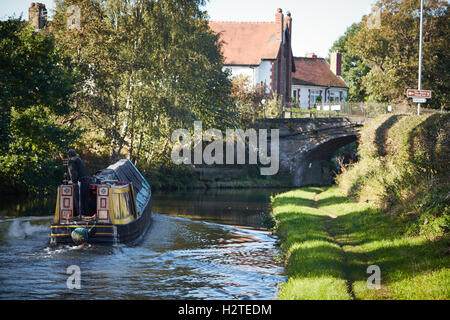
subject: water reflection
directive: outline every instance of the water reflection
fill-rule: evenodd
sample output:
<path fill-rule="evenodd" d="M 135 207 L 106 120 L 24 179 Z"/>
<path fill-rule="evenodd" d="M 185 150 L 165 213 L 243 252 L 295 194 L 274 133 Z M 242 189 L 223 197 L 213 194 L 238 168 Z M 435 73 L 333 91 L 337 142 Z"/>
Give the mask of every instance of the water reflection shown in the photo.
<path fill-rule="evenodd" d="M 231 225 L 246 226 L 257 228 L 261 228 L 261 213 L 269 211 L 270 196 L 281 192 L 280 189 L 229 189 L 221 190 L 213 189 L 211 190 L 204 190 L 180 192 L 158 192 L 153 195 L 153 211 L 170 215 L 187 217 L 194 220 L 199 220 Z"/>
<path fill-rule="evenodd" d="M 35 198 L 30 197 L 2 196 L 0 199 L 0 218 L 22 217 L 37 216 L 48 216 L 54 214 L 56 202 L 56 192 L 54 197 L 43 198 L 39 197 Z"/>

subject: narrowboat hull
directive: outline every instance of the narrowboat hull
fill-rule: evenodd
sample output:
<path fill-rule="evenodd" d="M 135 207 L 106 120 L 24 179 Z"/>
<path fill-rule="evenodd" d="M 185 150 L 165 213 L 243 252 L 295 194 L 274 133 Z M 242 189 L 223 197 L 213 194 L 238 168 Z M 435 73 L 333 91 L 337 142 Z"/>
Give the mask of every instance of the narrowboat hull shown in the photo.
<path fill-rule="evenodd" d="M 89 231 L 89 235 L 87 243 L 91 244 L 112 245 L 119 243 L 130 244 L 137 242 L 145 235 L 151 223 L 151 200 L 140 217 L 134 221 L 121 225 L 117 225 L 110 223 L 80 222 L 66 224 L 54 223 L 51 226 L 50 243 L 54 245 L 62 244 L 73 245 L 74 243 L 70 234 L 77 228 L 85 228 Z"/>
<path fill-rule="evenodd" d="M 118 243 L 132 244 L 142 239 L 151 225 L 152 206 L 150 185 L 131 162 L 125 158 L 107 168 L 100 171 L 94 176 L 95 182 L 90 184 L 89 205 L 89 216 L 73 217 L 75 211 L 74 204 L 77 187 L 69 184 L 59 186 L 57 194 L 57 201 L 54 222 L 51 226 L 50 243 L 55 245 L 62 244 L 78 244 L 82 242 L 92 244 L 99 244 L 112 245 Z M 77 239 L 80 231 L 83 235 L 82 240 Z M 79 227 L 75 233 L 72 232 Z"/>

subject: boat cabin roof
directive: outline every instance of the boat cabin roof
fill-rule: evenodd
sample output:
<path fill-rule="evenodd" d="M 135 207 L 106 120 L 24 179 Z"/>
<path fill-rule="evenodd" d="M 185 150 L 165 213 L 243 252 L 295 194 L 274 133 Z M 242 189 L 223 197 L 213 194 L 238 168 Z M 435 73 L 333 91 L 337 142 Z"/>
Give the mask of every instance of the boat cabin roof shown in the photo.
<path fill-rule="evenodd" d="M 122 185 L 132 183 L 136 194 L 136 204 L 138 212 L 141 213 L 150 199 L 151 195 L 151 190 L 150 186 L 146 180 L 139 171 L 133 164 L 129 159 L 121 159 L 121 160 L 98 172 L 94 175 L 97 184 L 103 184 L 103 182 L 116 181 L 116 184 Z"/>

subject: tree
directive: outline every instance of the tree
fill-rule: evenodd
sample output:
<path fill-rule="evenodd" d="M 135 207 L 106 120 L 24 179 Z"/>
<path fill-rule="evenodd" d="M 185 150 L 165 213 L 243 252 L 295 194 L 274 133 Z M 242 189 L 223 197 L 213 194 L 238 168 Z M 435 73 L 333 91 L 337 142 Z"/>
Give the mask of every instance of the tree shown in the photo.
<path fill-rule="evenodd" d="M 11 111 L 10 132 L 11 140 L 8 146 L 8 153 L 0 155 L 0 176 L 2 180 L 1 188 L 2 193 L 14 193 L 19 192 L 30 193 L 54 192 L 54 188 L 63 178 L 63 169 L 61 156 L 65 154 L 69 147 L 73 144 L 77 137 L 78 133 L 61 124 L 48 107 L 40 105 L 36 105 L 28 108 L 23 111 L 19 111 L 13 107 Z"/>
<path fill-rule="evenodd" d="M 44 32 L 37 33 L 26 23 L 19 18 L 0 21 L 0 93 L 1 125 L 0 138 L 2 142 L 0 149 L 0 168 L 1 192 L 37 192 L 44 191 L 50 186 L 60 181 L 62 177 L 62 164 L 59 158 L 75 140 L 77 134 L 64 123 L 64 116 L 70 112 L 70 95 L 73 89 L 74 79 L 73 74 L 62 66 L 60 54 L 55 45 L 55 41 L 53 36 Z"/>
<path fill-rule="evenodd" d="M 336 40 L 330 49 L 329 54 L 338 50 L 342 55 L 342 61 L 341 74 L 343 78 L 349 86 L 347 101 L 364 101 L 367 92 L 362 84 L 362 79 L 369 72 L 370 68 L 364 63 L 360 57 L 351 53 L 348 49 L 348 43 L 362 28 L 361 24 L 353 23 L 346 31 L 343 36 Z"/>
<path fill-rule="evenodd" d="M 232 78 L 232 86 L 231 95 L 234 104 L 237 108 L 239 116 L 238 125 L 244 127 L 252 127 L 257 119 L 263 117 L 264 107 L 262 101 L 264 99 L 268 100 L 269 96 L 266 92 L 266 87 L 261 85 L 253 86 L 250 82 L 248 76 L 238 75 Z"/>
<path fill-rule="evenodd" d="M 49 107 L 52 113 L 60 115 L 67 114 L 70 110 L 69 97 L 73 89 L 72 87 L 74 82 L 73 75 L 59 63 L 61 58 L 60 54 L 56 48 L 54 39 L 51 35 L 44 33 L 36 33 L 32 31 L 31 27 L 19 18 L 11 18 L 5 21 L 0 21 L 0 105 L 1 111 L 0 126 L 1 152 L 7 152 L 9 143 L 11 141 L 10 130 L 11 110 L 14 106 L 19 113 L 32 106 L 41 105 Z"/>
<path fill-rule="evenodd" d="M 191 126 L 194 120 L 204 121 L 204 127 L 213 126 L 220 127 L 230 123 L 233 111 L 229 96 L 231 85 L 226 73 L 222 71 L 223 59 L 217 47 L 217 36 L 210 31 L 204 13 L 198 8 L 204 1 L 146 0 L 123 1 L 115 0 L 92 1 L 86 0 L 58 0 L 54 18 L 56 37 L 69 58 L 69 63 L 82 79 L 75 96 L 78 120 L 100 133 L 113 162 L 126 150 L 130 157 L 143 158 L 148 162 L 152 161 L 155 152 L 166 156 L 172 129 Z M 70 5 L 78 5 L 81 13 L 80 29 L 67 29 L 67 10 Z"/>
<path fill-rule="evenodd" d="M 360 29 L 348 42 L 347 46 L 350 54 L 360 57 L 365 64 L 369 66 L 370 70 L 362 79 L 362 85 L 366 91 L 368 100 L 381 102 L 400 101 L 405 101 L 406 88 L 417 88 L 419 37 L 419 24 L 420 0 L 403 1 L 393 0 L 380 0 L 375 4 L 380 12 L 381 22 L 379 26 L 374 27 L 367 23 L 370 16 L 365 16 L 360 24 Z M 449 92 L 449 66 L 448 58 L 450 51 L 447 41 L 449 37 L 449 2 L 440 0 L 427 0 L 424 6 L 423 66 L 423 72 L 422 89 L 432 89 L 435 94 L 428 105 L 436 108 L 444 107 L 448 108 Z"/>

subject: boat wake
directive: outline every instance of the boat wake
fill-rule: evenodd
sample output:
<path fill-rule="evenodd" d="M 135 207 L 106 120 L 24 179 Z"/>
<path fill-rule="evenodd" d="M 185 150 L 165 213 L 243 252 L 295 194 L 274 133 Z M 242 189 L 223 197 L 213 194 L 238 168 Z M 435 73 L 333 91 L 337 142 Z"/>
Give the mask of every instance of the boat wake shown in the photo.
<path fill-rule="evenodd" d="M 48 230 L 48 225 L 32 224 L 28 221 L 23 222 L 23 221 L 18 220 L 14 220 L 9 227 L 7 234 L 9 238 L 16 239 L 24 239 L 33 235 L 33 234 L 42 232 L 46 233 Z"/>
<path fill-rule="evenodd" d="M 86 250 L 93 247 L 91 244 L 84 244 L 77 246 L 69 245 L 65 245 L 54 247 L 56 246 L 51 246 L 44 248 L 44 253 L 50 257 L 51 256 L 66 253 L 72 251 Z"/>

